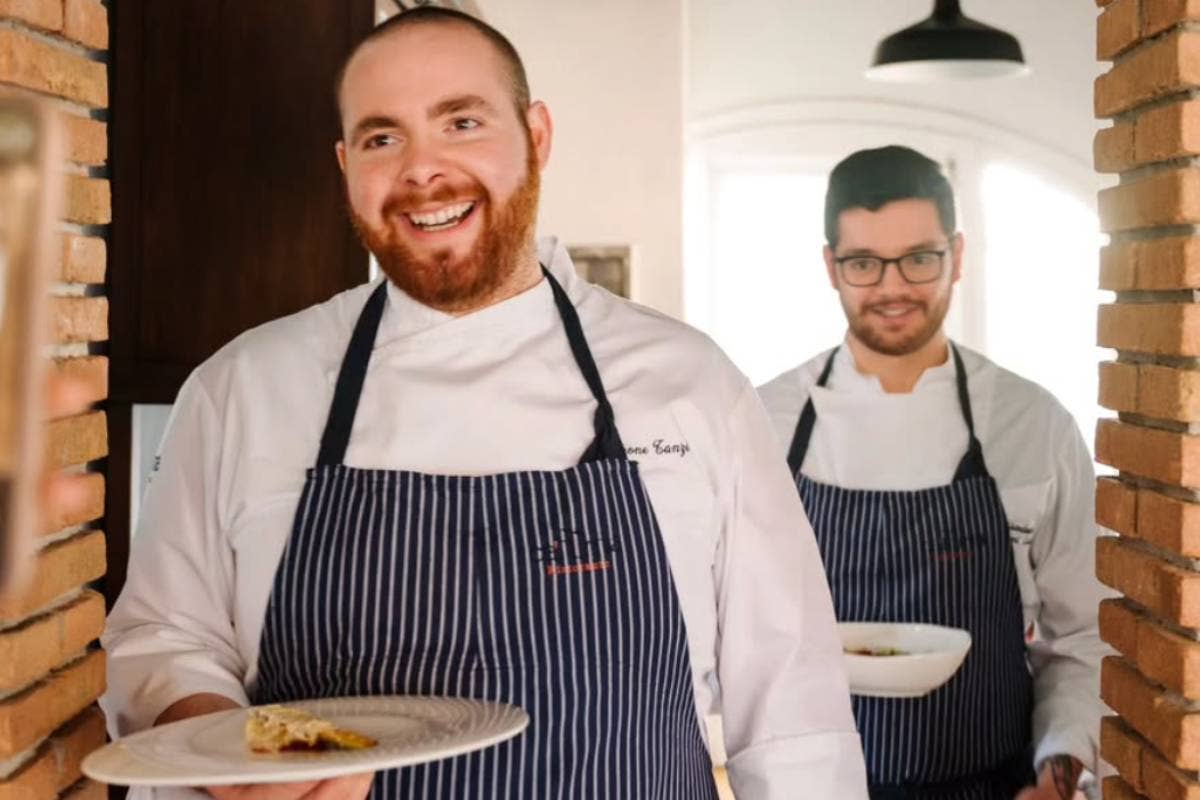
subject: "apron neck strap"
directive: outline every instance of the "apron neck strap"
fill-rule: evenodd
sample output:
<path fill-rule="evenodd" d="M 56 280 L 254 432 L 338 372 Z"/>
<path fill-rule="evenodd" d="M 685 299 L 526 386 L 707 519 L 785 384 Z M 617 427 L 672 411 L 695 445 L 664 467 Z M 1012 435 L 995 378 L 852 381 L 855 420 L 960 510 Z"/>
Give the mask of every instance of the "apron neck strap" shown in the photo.
<path fill-rule="evenodd" d="M 581 458 L 581 464 L 604 459 L 627 460 L 626 451 L 615 424 L 615 416 L 576 311 L 565 291 L 551 272 L 543 264 L 542 271 L 550 287 L 575 361 L 597 404 L 593 419 L 595 437 Z"/>
<path fill-rule="evenodd" d="M 341 365 L 317 460 L 317 466 L 341 465 L 344 461 L 369 361 L 386 302 L 388 281 L 384 280 L 370 295 L 356 323 Z M 594 420 L 595 438 L 581 458 L 581 463 L 605 459 L 628 459 L 615 424 L 615 417 L 576 311 L 556 278 L 543 266 L 542 271 L 549 284 L 575 360 L 597 404 Z"/>
<path fill-rule="evenodd" d="M 983 456 L 982 447 L 976 433 L 964 365 L 957 346 L 951 341 L 949 346 L 956 370 L 956 386 L 961 412 L 968 431 L 969 438 L 968 449 L 960 461 L 955 474 L 955 481 L 973 477 L 980 477 L 989 475 Z"/>
<path fill-rule="evenodd" d="M 988 475 L 981 444 L 976 435 L 964 364 L 956 345 L 951 341 L 948 346 L 954 363 L 956 375 L 956 389 L 961 412 L 968 431 L 969 438 L 968 449 L 960 461 L 955 473 L 954 480 Z M 816 420 L 815 406 L 810 396 L 803 409 L 792 440 L 788 455 L 788 464 L 794 476 L 799 474 L 805 458 Z M 827 359 L 816 385 L 824 388 L 830 376 L 835 358 L 840 348 L 834 348 Z"/>
<path fill-rule="evenodd" d="M 371 294 L 357 321 L 340 368 L 332 403 L 321 442 L 318 458 L 318 466 L 340 465 L 344 460 L 367 368 L 386 300 L 387 284 L 385 279 Z"/>
<path fill-rule="evenodd" d="M 790 446 L 788 456 L 788 463 L 793 475 L 798 475 L 803 464 L 815 424 L 816 418 L 815 408 L 810 396 L 803 409 Z M 820 387 L 825 387 L 832 371 L 834 360 L 840 348 L 836 346 L 828 357 L 816 385 Z"/>

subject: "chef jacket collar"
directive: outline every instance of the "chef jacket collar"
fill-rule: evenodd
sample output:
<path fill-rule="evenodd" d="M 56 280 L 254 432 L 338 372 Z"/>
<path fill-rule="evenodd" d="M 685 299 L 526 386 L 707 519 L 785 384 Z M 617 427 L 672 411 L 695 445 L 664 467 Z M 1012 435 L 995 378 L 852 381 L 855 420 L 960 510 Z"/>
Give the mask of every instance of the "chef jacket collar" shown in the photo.
<path fill-rule="evenodd" d="M 835 391 L 861 395 L 886 395 L 878 376 L 861 373 L 857 367 L 849 345 L 848 335 L 834 357 L 834 365 L 827 386 Z M 955 369 L 947 347 L 947 357 L 942 363 L 924 371 L 914 386 L 912 393 L 916 393 L 927 387 L 949 384 L 953 386 L 955 382 Z"/>
<path fill-rule="evenodd" d="M 532 288 L 512 298 L 466 315 L 456 316 L 424 305 L 389 281 L 387 292 L 387 303 L 375 342 L 376 348 L 408 339 L 418 338 L 427 333 L 442 336 L 478 335 L 481 330 L 516 324 L 539 324 L 543 316 L 557 318 L 548 284 L 543 279 Z M 586 284 L 578 278 L 565 246 L 553 236 L 538 241 L 538 258 L 557 278 L 573 302 L 579 303 Z"/>

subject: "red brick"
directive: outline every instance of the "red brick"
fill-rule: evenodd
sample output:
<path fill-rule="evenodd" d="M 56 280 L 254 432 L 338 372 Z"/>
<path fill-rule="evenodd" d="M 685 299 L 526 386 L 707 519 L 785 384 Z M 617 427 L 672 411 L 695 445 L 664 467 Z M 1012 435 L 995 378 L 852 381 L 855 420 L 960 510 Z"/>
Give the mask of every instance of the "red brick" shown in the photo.
<path fill-rule="evenodd" d="M 1151 748 L 1146 748 L 1142 772 L 1146 795 L 1154 800 L 1200 800 L 1200 784 L 1195 777 L 1195 773 L 1186 773 L 1169 764 Z"/>
<path fill-rule="evenodd" d="M 54 340 L 59 343 L 80 342 L 96 342 L 108 340 L 108 300 L 104 297 L 84 297 L 67 296 L 53 298 L 53 302 Z"/>
<path fill-rule="evenodd" d="M 1143 740 L 1117 716 L 1107 716 L 1102 720 L 1100 734 L 1100 756 L 1115 768 L 1132 789 L 1142 791 L 1142 763 L 1146 746 Z"/>
<path fill-rule="evenodd" d="M 1135 44 L 1141 39 L 1141 24 L 1139 10 L 1140 0 L 1113 0 L 1097 18 L 1097 60 L 1109 61 Z"/>
<path fill-rule="evenodd" d="M 99 0 L 65 0 L 64 11 L 64 24 L 63 31 L 65 36 L 90 48 L 100 50 L 107 49 L 109 33 L 107 11 Z"/>
<path fill-rule="evenodd" d="M 108 394 L 108 358 L 103 356 L 84 356 L 68 358 L 52 359 L 49 364 L 49 371 L 53 374 L 79 382 L 82 387 L 86 387 L 86 402 L 95 403 L 104 400 Z"/>
<path fill-rule="evenodd" d="M 1200 699 L 1200 643 L 1170 631 L 1148 618 L 1142 618 L 1137 626 L 1136 664 L 1139 671 L 1147 678 L 1179 693 L 1190 700 Z"/>
<path fill-rule="evenodd" d="M 1128 535 L 1136 535 L 1137 511 L 1137 489 L 1127 485 L 1115 478 L 1102 477 L 1097 480 L 1095 518 L 1097 523 L 1111 530 Z"/>
<path fill-rule="evenodd" d="M 18 20 L 31 26 L 45 31 L 54 32 L 61 30 L 63 23 L 63 12 L 61 0 L 0 0 L 0 18 L 6 18 Z"/>
<path fill-rule="evenodd" d="M 1112 117 L 1146 102 L 1200 85 L 1200 33 L 1179 30 L 1146 45 L 1114 65 L 1110 71 L 1096 78 L 1094 94 L 1096 116 L 1102 118 Z"/>
<path fill-rule="evenodd" d="M 105 660 L 103 651 L 93 651 L 78 661 L 56 672 L 45 681 L 32 689 L 0 702 L 0 759 L 6 759 L 31 747 L 95 702 L 105 689 Z"/>
<path fill-rule="evenodd" d="M 1109 233 L 1140 228 L 1196 223 L 1200 221 L 1200 168 L 1184 167 L 1154 174 L 1148 177 L 1104 189 L 1098 194 L 1099 214 L 1102 230 Z M 1196 44 L 1200 49 L 1200 39 Z"/>
<path fill-rule="evenodd" d="M 1117 776 L 1108 776 L 1102 780 L 1102 794 L 1103 800 L 1149 800 L 1148 798 L 1132 789 L 1127 783 Z"/>
<path fill-rule="evenodd" d="M 0 83 L 7 83 L 72 100 L 94 108 L 108 107 L 108 97 L 106 65 L 35 39 L 21 32 L 9 29 L 0 29 Z"/>
<path fill-rule="evenodd" d="M 107 127 L 104 122 L 72 114 L 62 114 L 65 145 L 65 156 L 68 161 L 90 166 L 99 166 L 106 163 L 108 146 L 107 135 Z"/>
<path fill-rule="evenodd" d="M 1135 165 L 1135 124 L 1124 122 L 1097 131 L 1093 143 L 1094 166 L 1097 171 L 1103 173 L 1118 173 L 1129 169 Z"/>
<path fill-rule="evenodd" d="M 1096 540 L 1096 575 L 1100 581 L 1128 597 L 1161 618 L 1185 627 L 1200 628 L 1200 573 L 1184 569 L 1143 550 L 1136 548 L 1116 537 L 1103 536 Z"/>
<path fill-rule="evenodd" d="M 1099 288 L 1114 291 L 1132 290 L 1136 288 L 1138 255 L 1141 248 L 1141 242 L 1120 242 L 1103 246 L 1100 251 L 1100 273 Z"/>
<path fill-rule="evenodd" d="M 1168 237 L 1140 242 L 1124 242 L 1106 246 L 1101 251 L 1101 275 L 1100 288 L 1116 291 L 1131 290 L 1167 290 L 1200 288 L 1200 237 Z"/>
<path fill-rule="evenodd" d="M 1112 598 L 1101 601 L 1098 614 L 1100 638 L 1136 664 L 1138 637 L 1138 628 L 1142 615 L 1122 599 Z"/>
<path fill-rule="evenodd" d="M 1147 417 L 1183 422 L 1200 421 L 1200 370 L 1178 369 L 1160 365 L 1105 362 L 1100 365 L 1099 380 L 1099 401 L 1102 406 L 1115 411 L 1134 412 Z"/>
<path fill-rule="evenodd" d="M 1136 408 L 1137 412 L 1146 416 L 1185 422 L 1200 421 L 1200 371 L 1179 369 L 1164 366 L 1147 364 L 1138 367 L 1137 399 Z"/>
<path fill-rule="evenodd" d="M 62 244 L 58 279 L 67 282 L 91 284 L 101 284 L 105 282 L 107 254 L 106 241 L 102 238 L 67 233 L 62 235 Z"/>
<path fill-rule="evenodd" d="M 105 605 L 103 597 L 88 589 L 81 597 L 65 606 L 17 627 L 0 632 L 0 692 L 8 693 L 29 685 L 83 651 L 91 643 L 99 637 L 104 627 Z"/>
<path fill-rule="evenodd" d="M 1148 110 L 1139 115 L 1134 125 L 1132 163 L 1142 165 L 1200 154 L 1200 102 L 1188 100 Z"/>
<path fill-rule="evenodd" d="M 59 469 L 100 459 L 108 454 L 107 429 L 107 420 L 104 412 L 97 411 L 56 420 L 47 425 L 47 449 L 46 462 L 49 469 Z"/>
<path fill-rule="evenodd" d="M 105 225 L 112 221 L 110 184 L 107 179 L 86 177 L 77 175 L 66 175 L 65 180 L 64 217 L 67 221 L 83 225 Z"/>
<path fill-rule="evenodd" d="M 1130 363 L 1102 362 L 1099 366 L 1099 402 L 1102 407 L 1113 410 L 1131 412 L 1137 410 L 1138 366 Z"/>
<path fill-rule="evenodd" d="M 1129 664 L 1122 659 L 1110 656 L 1103 659 L 1101 673 L 1101 698 L 1171 763 L 1185 769 L 1196 769 L 1200 764 L 1200 712 L 1191 712 L 1161 689 L 1150 683 Z"/>
<path fill-rule="evenodd" d="M 102 473 L 92 472 L 74 479 L 82 483 L 87 497 L 80 508 L 67 512 L 56 510 L 43 521 L 43 535 L 55 533 L 67 528 L 100 519 L 104 515 L 105 505 L 105 477 Z"/>
<path fill-rule="evenodd" d="M 1200 0 L 1150 0 L 1144 3 L 1143 32 L 1144 36 L 1153 36 L 1183 22 L 1200 20 Z"/>
<path fill-rule="evenodd" d="M 1159 547 L 1192 558 L 1200 558 L 1200 504 L 1179 500 L 1148 489 L 1139 490 L 1137 505 L 1137 528 L 1141 537 Z"/>
<path fill-rule="evenodd" d="M 1200 436 L 1178 433 L 1140 426 L 1103 418 L 1097 424 L 1096 447 L 1096 460 L 1121 471 L 1175 485 L 1200 488 Z"/>
<path fill-rule="evenodd" d="M 1133 288 L 1150 291 L 1195 288 L 1200 288 L 1200 237 L 1166 237 L 1141 243 L 1138 259 L 1136 284 Z"/>
<path fill-rule="evenodd" d="M 1098 345 L 1120 350 L 1165 355 L 1200 356 L 1200 304 L 1184 303 L 1117 303 L 1099 306 L 1098 315 Z"/>
<path fill-rule="evenodd" d="M 31 579 L 21 592 L 0 595 L 0 623 L 11 623 L 20 621 L 67 593 L 103 576 L 106 568 L 106 551 L 104 534 L 99 531 L 89 531 L 44 548 L 38 554 Z"/>
<path fill-rule="evenodd" d="M 82 778 L 81 763 L 85 756 L 104 745 L 106 739 L 104 715 L 94 706 L 88 708 L 53 734 L 39 749 L 35 759 L 4 781 L 0 781 L 0 800 L 25 800 L 54 797 Z"/>

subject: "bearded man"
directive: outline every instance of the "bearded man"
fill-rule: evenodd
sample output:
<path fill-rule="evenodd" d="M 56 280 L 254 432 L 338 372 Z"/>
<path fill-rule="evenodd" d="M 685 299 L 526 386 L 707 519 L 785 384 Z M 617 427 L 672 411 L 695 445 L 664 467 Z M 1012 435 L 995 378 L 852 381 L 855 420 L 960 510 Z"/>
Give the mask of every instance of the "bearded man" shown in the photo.
<path fill-rule="evenodd" d="M 854 153 L 836 166 L 830 176 L 825 205 L 825 266 L 849 323 L 845 341 L 761 388 L 818 540 L 840 622 L 935 623 L 968 630 L 973 640 L 964 664 L 948 683 L 922 698 L 853 697 L 853 706 L 862 738 L 872 798 L 977 798 L 981 800 L 1059 800 L 1074 797 L 1082 768 L 1096 769 L 1100 717 L 1099 662 L 1106 651 L 1097 634 L 1097 612 L 1104 592 L 1094 575 L 1093 473 L 1090 456 L 1071 415 L 1047 391 L 949 340 L 942 326 L 963 267 L 964 239 L 957 226 L 952 188 L 936 162 L 910 148 L 892 146 Z"/>
<path fill-rule="evenodd" d="M 457 12 L 421 7 L 385 22 L 353 50 L 338 84 L 343 136 L 336 146 L 353 223 L 387 277 L 244 334 L 196 370 L 180 393 L 141 512 L 127 584 L 108 623 L 109 691 L 104 700 L 115 736 L 234 706 L 321 697 L 408 694 L 468 697 L 518 704 L 531 718 L 523 735 L 490 749 L 433 763 L 322 782 L 209 788 L 216 798 L 565 798 L 694 800 L 716 796 L 704 719 L 722 712 L 729 773 L 739 799 L 865 796 L 865 779 L 828 589 L 813 536 L 754 389 L 703 334 L 579 280 L 562 245 L 535 239 L 539 176 L 550 155 L 552 124 L 545 105 L 530 101 L 524 70 L 513 46 L 493 28 Z"/>

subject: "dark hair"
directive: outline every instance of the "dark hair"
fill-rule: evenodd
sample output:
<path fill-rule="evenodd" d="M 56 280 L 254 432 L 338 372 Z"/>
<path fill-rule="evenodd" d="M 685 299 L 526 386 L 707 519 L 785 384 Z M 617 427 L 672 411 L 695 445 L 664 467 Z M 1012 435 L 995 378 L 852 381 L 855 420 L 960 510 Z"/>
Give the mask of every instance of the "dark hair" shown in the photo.
<path fill-rule="evenodd" d="M 508 71 L 515 106 L 518 116 L 522 121 L 530 103 L 530 92 L 524 66 L 520 56 L 510 41 L 496 29 L 476 17 L 457 10 L 431 6 L 421 6 L 396 14 L 377 26 L 354 46 L 343 62 L 337 73 L 334 87 L 339 116 L 341 109 L 341 92 L 347 66 L 364 45 L 406 28 L 424 24 L 463 25 L 479 33 L 491 43 L 505 64 Z"/>
<path fill-rule="evenodd" d="M 839 216 L 843 211 L 861 207 L 873 212 L 890 202 L 907 199 L 922 199 L 932 201 L 936 206 L 944 233 L 953 234 L 956 230 L 956 215 L 952 188 L 938 163 L 913 149 L 896 145 L 855 152 L 837 164 L 830 174 L 825 203 L 825 236 L 831 248 L 837 245 Z"/>

